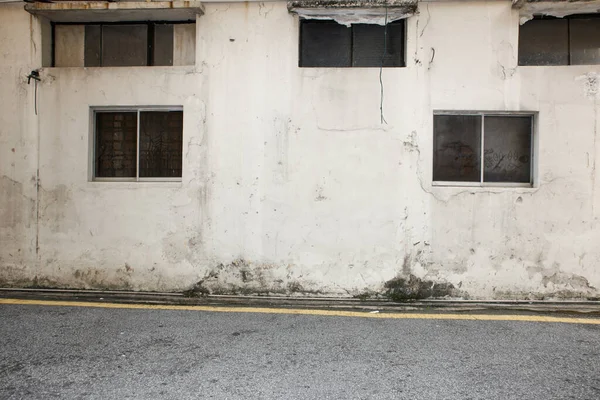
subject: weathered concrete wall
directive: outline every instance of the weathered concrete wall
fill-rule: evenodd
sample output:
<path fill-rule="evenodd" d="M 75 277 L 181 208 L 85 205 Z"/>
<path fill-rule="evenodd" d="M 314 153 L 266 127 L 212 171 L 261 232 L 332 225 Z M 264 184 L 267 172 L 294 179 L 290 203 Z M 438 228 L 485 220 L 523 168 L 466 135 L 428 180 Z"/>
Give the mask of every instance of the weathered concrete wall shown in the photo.
<path fill-rule="evenodd" d="M 383 70 L 385 125 L 380 122 L 379 69 L 298 68 L 298 19 L 287 11 L 286 2 L 206 3 L 206 13 L 197 20 L 196 66 L 128 68 L 44 68 L 38 92 L 38 117 L 33 110 L 33 85 L 27 86 L 25 75 L 41 64 L 39 23 L 16 5 L 0 5 L 0 96 L 13 100 L 0 110 L 0 279 L 8 285 L 39 284 L 65 287 L 126 288 L 141 290 L 185 290 L 219 293 L 301 293 L 347 295 L 384 292 L 403 299 L 408 286 L 426 296 L 454 295 L 475 298 L 549 298 L 596 297 L 600 295 L 598 196 L 596 124 L 600 66 L 517 67 L 519 12 L 511 8 L 511 1 L 462 3 L 424 3 L 407 24 L 407 67 Z M 432 187 L 432 112 L 450 110 L 538 111 L 535 183 L 533 188 Z M 184 167 L 182 183 L 114 183 L 89 181 L 90 105 L 178 105 L 184 107 Z M 35 185 L 39 142 L 40 194 Z"/>

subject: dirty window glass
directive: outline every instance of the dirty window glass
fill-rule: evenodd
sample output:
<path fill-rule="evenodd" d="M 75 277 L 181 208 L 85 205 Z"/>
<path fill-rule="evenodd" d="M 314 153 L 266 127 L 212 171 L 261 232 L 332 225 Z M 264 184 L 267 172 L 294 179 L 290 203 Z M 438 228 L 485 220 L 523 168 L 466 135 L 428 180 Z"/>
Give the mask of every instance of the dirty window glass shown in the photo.
<path fill-rule="evenodd" d="M 383 67 L 404 67 L 404 20 L 397 21 L 390 23 L 386 27 L 374 24 L 352 24 L 349 28 L 334 21 L 308 20 L 301 20 L 300 41 L 300 57 L 299 66 L 304 67 L 381 67 L 383 62 Z"/>
<path fill-rule="evenodd" d="M 400 20 L 391 23 L 386 26 L 371 24 L 356 24 L 352 25 L 353 36 L 352 51 L 352 66 L 357 67 L 379 67 L 383 64 L 384 67 L 399 67 L 404 65 L 404 21 Z"/>
<path fill-rule="evenodd" d="M 176 37 L 175 25 L 195 25 L 190 23 L 177 23 L 147 22 L 145 23 L 94 24 L 79 25 L 84 27 L 83 50 L 83 60 L 77 60 L 86 67 L 160 66 L 170 66 L 174 64 L 175 43 L 182 40 L 181 35 Z M 61 66 L 59 60 L 65 51 L 60 46 L 55 44 L 55 66 Z M 61 43 L 65 41 L 61 28 L 61 24 L 57 24 L 55 28 L 55 35 Z M 187 43 L 183 49 L 179 45 L 179 51 L 188 51 L 195 45 Z M 75 50 L 70 53 L 78 54 Z"/>
<path fill-rule="evenodd" d="M 351 29 L 332 21 L 302 21 L 301 28 L 301 66 L 306 67 L 348 67 L 351 63 Z"/>
<path fill-rule="evenodd" d="M 94 178 L 119 178 L 127 180 L 137 180 L 141 178 L 178 178 L 182 177 L 183 145 L 183 110 L 158 110 L 154 111 L 129 110 L 125 111 L 95 111 L 94 161 Z"/>
<path fill-rule="evenodd" d="M 104 25 L 102 28 L 102 66 L 144 66 L 148 64 L 147 46 L 148 36 L 148 25 Z"/>
<path fill-rule="evenodd" d="M 137 144 L 137 112 L 97 112 L 96 117 L 95 169 L 95 177 L 136 177 Z"/>
<path fill-rule="evenodd" d="M 531 160 L 531 144 L 532 118 L 528 116 L 519 117 L 515 116 L 485 116 L 484 121 L 484 182 L 513 182 L 526 183 L 530 182 Z"/>
<path fill-rule="evenodd" d="M 574 19 L 570 20 L 570 38 L 571 64 L 575 65 L 596 64 L 600 64 L 600 18 L 583 18 L 581 19 Z"/>
<path fill-rule="evenodd" d="M 480 182 L 481 116 L 463 115 L 435 115 L 434 120 L 434 154 L 433 177 L 434 181 L 457 181 Z"/>
<path fill-rule="evenodd" d="M 140 117 L 140 156 L 139 177 L 182 177 L 182 136 L 183 112 L 180 111 L 164 112 L 141 112 Z"/>
<path fill-rule="evenodd" d="M 173 65 L 173 49 L 174 45 L 173 36 L 174 29 L 172 24 L 154 24 L 153 55 L 152 65 L 159 66 L 168 66 Z"/>
<path fill-rule="evenodd" d="M 442 182 L 470 182 L 479 184 L 496 183 L 531 184 L 533 129 L 533 116 L 520 114 L 497 115 L 476 111 L 463 114 L 434 115 L 433 181 Z"/>
<path fill-rule="evenodd" d="M 520 26 L 519 35 L 519 65 L 569 65 L 568 40 L 568 21 L 563 19 L 533 19 Z"/>
<path fill-rule="evenodd" d="M 539 17 L 529 21 L 519 27 L 519 64 L 524 66 L 531 65 L 541 66 L 554 65 L 591 65 L 600 64 L 600 18 L 594 14 L 588 15 L 575 15 L 562 18 Z"/>
<path fill-rule="evenodd" d="M 84 50 L 84 65 L 87 67 L 98 67 L 102 65 L 101 58 L 101 25 L 85 25 Z"/>

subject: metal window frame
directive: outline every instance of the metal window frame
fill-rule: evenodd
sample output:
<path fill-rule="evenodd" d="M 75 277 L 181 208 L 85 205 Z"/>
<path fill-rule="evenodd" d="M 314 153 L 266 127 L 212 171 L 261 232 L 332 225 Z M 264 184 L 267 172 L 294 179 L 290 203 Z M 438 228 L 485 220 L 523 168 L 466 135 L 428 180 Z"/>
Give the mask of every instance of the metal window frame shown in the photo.
<path fill-rule="evenodd" d="M 88 165 L 88 180 L 91 182 L 182 182 L 183 177 L 168 178 L 170 177 L 139 177 L 140 148 L 140 114 L 143 112 L 157 112 L 184 111 L 183 106 L 92 106 L 90 109 L 90 128 L 89 139 L 90 147 Z M 96 114 L 99 112 L 137 112 L 136 141 L 136 176 L 131 178 L 123 177 L 95 177 L 96 137 Z M 182 152 L 182 176 L 183 174 L 183 150 Z M 182 125 L 182 144 L 183 142 L 183 127 Z"/>
<path fill-rule="evenodd" d="M 483 119 L 481 121 L 480 144 L 480 178 L 479 182 L 452 181 L 436 181 L 432 179 L 432 186 L 443 187 L 491 187 L 514 188 L 531 188 L 535 187 L 536 179 L 534 175 L 536 170 L 535 166 L 536 158 L 537 136 L 535 132 L 537 125 L 538 111 L 483 111 L 439 110 L 434 110 L 433 117 L 440 115 L 469 116 L 479 116 Z M 484 158 L 485 116 L 496 117 L 494 116 L 515 117 L 521 117 L 526 116 L 531 118 L 530 143 L 530 182 L 484 182 Z"/>

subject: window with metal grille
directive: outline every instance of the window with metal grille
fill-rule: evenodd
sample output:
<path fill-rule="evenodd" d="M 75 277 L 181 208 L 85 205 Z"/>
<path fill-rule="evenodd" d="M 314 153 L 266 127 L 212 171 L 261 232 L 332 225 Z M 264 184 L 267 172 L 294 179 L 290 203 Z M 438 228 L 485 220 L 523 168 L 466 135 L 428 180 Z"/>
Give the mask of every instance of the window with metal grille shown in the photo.
<path fill-rule="evenodd" d="M 183 111 L 179 109 L 123 109 L 111 110 L 94 110 L 94 171 L 93 176 L 95 180 L 177 180 L 182 177 L 183 121 Z"/>
<path fill-rule="evenodd" d="M 389 23 L 385 26 L 373 24 L 352 24 L 349 28 L 334 21 L 314 20 L 302 20 L 300 22 L 300 67 L 404 67 L 405 29 L 404 20 L 400 20 Z"/>
<path fill-rule="evenodd" d="M 524 66 L 569 65 L 585 65 L 600 64 L 600 18 L 596 15 L 577 15 L 564 18 L 540 17 L 531 20 L 520 26 L 519 35 L 519 51 L 518 64 Z"/>
<path fill-rule="evenodd" d="M 461 185 L 485 185 L 528 186 L 532 184 L 533 115 L 521 113 L 494 113 L 468 112 L 462 113 L 452 112 L 446 113 L 440 112 L 434 116 L 433 182 L 437 184 Z"/>

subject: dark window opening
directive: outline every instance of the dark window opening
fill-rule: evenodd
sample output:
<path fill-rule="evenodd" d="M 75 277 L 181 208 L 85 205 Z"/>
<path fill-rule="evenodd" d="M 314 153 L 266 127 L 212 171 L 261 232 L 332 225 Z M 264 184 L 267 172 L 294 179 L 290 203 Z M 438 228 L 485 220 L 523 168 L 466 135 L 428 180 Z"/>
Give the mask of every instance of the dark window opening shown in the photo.
<path fill-rule="evenodd" d="M 300 67 L 404 67 L 405 29 L 404 19 L 389 23 L 385 26 L 370 24 L 352 24 L 349 28 L 334 21 L 312 20 L 300 20 Z"/>
<path fill-rule="evenodd" d="M 520 26 L 519 35 L 519 65 L 526 66 L 571 65 L 589 65 L 600 64 L 600 18 L 596 15 L 576 15 L 563 18 L 538 17 Z"/>
<path fill-rule="evenodd" d="M 507 183 L 531 184 L 533 116 L 517 114 L 511 115 L 476 114 L 468 115 L 447 114 L 434 116 L 434 141 L 433 180 L 439 182 Z"/>
<path fill-rule="evenodd" d="M 182 139 L 183 125 L 183 111 L 178 111 L 95 111 L 94 178 L 180 178 L 182 174 L 182 159 L 183 143 Z"/>
<path fill-rule="evenodd" d="M 123 23 L 84 24 L 84 54 L 83 67 L 146 66 L 173 66 L 173 58 L 174 23 L 156 22 L 145 22 Z M 78 25 L 76 24 L 57 24 L 61 25 Z"/>

